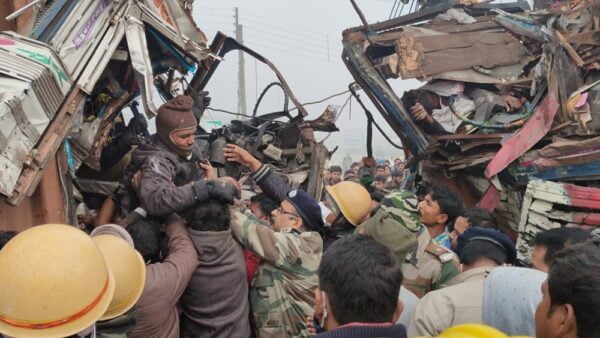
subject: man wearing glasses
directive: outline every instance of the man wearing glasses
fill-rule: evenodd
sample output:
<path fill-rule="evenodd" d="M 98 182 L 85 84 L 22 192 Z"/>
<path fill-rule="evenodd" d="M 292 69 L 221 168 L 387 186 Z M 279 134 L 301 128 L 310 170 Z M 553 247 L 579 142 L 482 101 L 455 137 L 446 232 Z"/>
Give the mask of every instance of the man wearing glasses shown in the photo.
<path fill-rule="evenodd" d="M 250 298 L 259 337 L 310 337 L 305 324 L 305 318 L 313 315 L 314 303 L 314 291 L 318 283 L 317 271 L 323 251 L 323 242 L 319 233 L 323 226 L 320 208 L 317 201 L 303 190 L 292 190 L 282 179 L 245 150 L 230 143 L 223 149 L 227 161 L 241 163 L 252 171 L 254 180 L 266 195 L 281 203 L 278 209 L 273 210 L 271 227 L 248 212 L 231 211 L 231 228 L 234 235 L 244 247 L 252 251 L 261 258 L 261 263 L 251 285 Z"/>

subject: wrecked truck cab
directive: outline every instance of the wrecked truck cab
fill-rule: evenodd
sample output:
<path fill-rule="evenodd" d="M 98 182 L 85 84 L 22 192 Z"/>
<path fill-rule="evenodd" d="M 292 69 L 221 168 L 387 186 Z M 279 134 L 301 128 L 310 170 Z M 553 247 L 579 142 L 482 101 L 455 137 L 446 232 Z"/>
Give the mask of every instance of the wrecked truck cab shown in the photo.
<path fill-rule="evenodd" d="M 590 38 L 600 29 L 596 5 L 568 2 L 538 11 L 530 11 L 526 2 L 461 6 L 450 3 L 437 4 L 407 15 L 381 22 L 348 29 L 343 34 L 344 46 L 343 59 L 350 72 L 410 152 L 414 163 L 419 163 L 411 168 L 426 181 L 447 186 L 459 193 L 467 206 L 477 206 L 493 211 L 506 231 L 516 239 L 521 263 L 527 266 L 533 239 L 538 232 L 555 227 L 575 226 L 587 228 L 598 227 L 600 180 L 597 149 L 600 115 L 597 108 L 600 68 L 597 39 Z M 402 98 L 404 93 L 394 92 L 389 82 L 395 79 L 417 78 L 426 82 L 425 87 L 446 82 L 464 85 L 466 94 L 468 87 L 481 88 L 502 93 L 518 93 L 528 101 L 527 110 L 501 114 L 493 110 L 479 114 L 484 117 L 489 113 L 490 120 L 477 120 L 477 108 L 470 115 L 452 114 L 461 121 L 475 127 L 470 131 L 431 133 L 416 122 Z M 475 109 L 480 106 L 475 98 Z"/>
<path fill-rule="evenodd" d="M 185 93 L 195 97 L 198 120 L 204 107 L 202 97 L 197 96 L 220 61 L 221 46 L 227 48 L 236 42 L 221 33 L 209 48 L 204 34 L 192 19 L 190 1 L 122 0 L 58 0 L 47 3 L 37 3 L 17 9 L 17 0 L 1 7 L 0 26 L 13 30 L 0 33 L 0 75 L 3 79 L 0 88 L 0 164 L 3 174 L 0 178 L 0 229 L 22 230 L 38 224 L 49 223 L 77 224 L 76 212 L 83 211 L 76 205 L 86 196 L 97 197 L 96 202 L 101 203 L 117 189 L 132 146 L 148 135 L 143 118 L 153 118 L 161 103 L 155 96 L 156 91 L 163 101 Z M 309 137 L 314 129 L 303 117 L 307 115 L 277 70 L 267 59 L 251 51 L 271 66 L 300 114 L 284 125 L 293 124 L 300 132 L 292 151 L 265 137 L 258 138 L 261 142 L 256 149 L 262 153 L 266 150 L 283 167 L 291 157 L 302 175 L 291 182 L 306 188 L 318 197 L 322 190 L 322 171 L 330 156 L 326 148 Z M 123 145 L 126 132 L 123 111 L 126 107 L 130 109 L 140 128 L 134 133 L 135 140 Z M 247 143 L 257 138 L 251 133 L 240 137 Z M 103 161 L 108 153 L 115 157 L 113 161 Z M 267 126 L 265 135 L 273 134 L 272 127 Z M 229 140 L 236 141 L 237 133 L 232 133 Z M 278 135 L 290 140 L 294 137 Z"/>

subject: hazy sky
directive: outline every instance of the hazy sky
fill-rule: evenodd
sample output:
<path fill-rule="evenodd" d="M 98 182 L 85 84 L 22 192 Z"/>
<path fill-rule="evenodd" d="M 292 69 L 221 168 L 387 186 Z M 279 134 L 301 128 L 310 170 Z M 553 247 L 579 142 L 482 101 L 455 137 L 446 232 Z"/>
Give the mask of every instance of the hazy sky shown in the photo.
<path fill-rule="evenodd" d="M 218 0 L 195 0 L 194 5 L 194 16 L 199 26 L 207 35 L 210 42 L 218 30 L 234 37 L 234 6 L 239 8 L 239 22 L 243 25 L 244 43 L 272 61 L 283 74 L 300 102 L 315 101 L 345 90 L 353 79 L 341 59 L 341 34 L 344 29 L 361 24 L 349 0 L 306 0 L 302 1 L 280 0 L 254 0 L 250 1 Z M 207 87 L 213 99 L 210 106 L 237 112 L 237 84 L 238 61 L 237 52 L 230 52 Z M 325 143 L 331 150 L 336 144 L 340 146 L 332 161 L 338 163 L 345 154 L 344 140 L 361 138 L 364 145 L 366 119 L 361 107 L 354 100 L 346 108 L 337 123 L 342 131 L 332 134 Z M 247 112 L 251 113 L 257 97 L 267 84 L 276 80 L 274 74 L 265 66 L 245 56 Z M 357 0 L 368 21 L 373 22 L 387 20 L 394 0 Z M 283 98 L 279 89 L 273 87 L 259 108 L 259 114 L 282 110 Z M 306 106 L 310 119 L 319 116 L 329 104 L 342 106 L 350 94 L 346 94 L 321 104 Z M 389 157 L 397 154 L 375 130 L 374 148 L 387 152 Z M 419 82 L 395 80 L 394 87 L 398 90 L 409 89 L 418 86 Z M 221 113 L 211 112 L 205 117 L 217 120 L 227 120 L 231 117 Z M 375 109 L 370 106 L 379 123 L 385 126 L 390 135 L 396 137 Z M 317 133 L 317 140 L 323 139 L 328 133 Z M 361 98 L 370 103 L 366 95 L 362 93 Z M 354 156 L 352 160 L 359 160 L 358 156 Z"/>

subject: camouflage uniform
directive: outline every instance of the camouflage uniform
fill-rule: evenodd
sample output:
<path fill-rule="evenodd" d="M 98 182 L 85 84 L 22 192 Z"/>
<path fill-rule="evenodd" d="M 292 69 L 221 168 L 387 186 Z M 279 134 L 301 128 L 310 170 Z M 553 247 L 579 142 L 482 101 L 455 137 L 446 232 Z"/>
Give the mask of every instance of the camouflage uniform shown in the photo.
<path fill-rule="evenodd" d="M 417 243 L 408 254 L 402 266 L 402 270 L 404 277 L 403 285 L 421 298 L 428 292 L 437 289 L 446 284 L 459 273 L 459 260 L 455 253 L 441 245 L 437 243 L 431 238 L 427 229 L 423 229 L 417 238 Z"/>
<path fill-rule="evenodd" d="M 355 233 L 360 233 L 363 228 L 363 234 L 371 237 L 392 249 L 396 255 L 400 264 L 403 262 L 410 249 L 416 244 L 418 232 L 420 228 L 420 215 L 417 207 L 418 203 L 417 197 L 414 193 L 407 191 L 394 191 L 383 199 L 378 209 L 370 219 L 357 226 Z"/>
<path fill-rule="evenodd" d="M 251 250 L 261 258 L 261 263 L 250 288 L 250 298 L 259 337 L 310 337 L 305 322 L 305 317 L 313 315 L 314 307 L 314 291 L 318 284 L 317 270 L 321 259 L 323 248 L 322 240 L 319 234 L 315 232 L 305 232 L 301 233 L 293 229 L 284 229 L 277 232 L 261 222 L 252 214 L 232 210 L 231 228 L 234 235 L 242 244 L 246 248 Z"/>

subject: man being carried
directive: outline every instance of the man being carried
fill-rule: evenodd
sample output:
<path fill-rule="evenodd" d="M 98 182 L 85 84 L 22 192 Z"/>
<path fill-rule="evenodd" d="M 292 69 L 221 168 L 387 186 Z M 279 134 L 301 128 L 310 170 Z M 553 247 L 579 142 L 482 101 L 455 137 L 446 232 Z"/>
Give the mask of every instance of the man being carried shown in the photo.
<path fill-rule="evenodd" d="M 212 167 L 204 163 L 200 148 L 196 145 L 195 136 L 197 122 L 192 111 L 193 101 L 189 96 L 179 96 L 162 105 L 159 109 L 156 119 L 157 133 L 151 136 L 148 142 L 139 146 L 133 153 L 133 169 L 141 169 L 141 175 L 138 194 L 132 194 L 133 189 L 128 185 L 132 177 L 124 177 L 125 185 L 129 189 L 121 189 L 121 216 L 125 216 L 139 205 L 135 199 L 139 198 L 139 204 L 152 216 L 167 216 L 174 212 L 180 212 L 199 202 L 211 197 L 217 198 L 232 203 L 236 192 L 236 188 L 221 181 L 204 180 L 204 178 L 212 179 L 214 177 L 204 177 L 204 171 Z M 130 169 L 129 174 L 133 174 Z"/>

